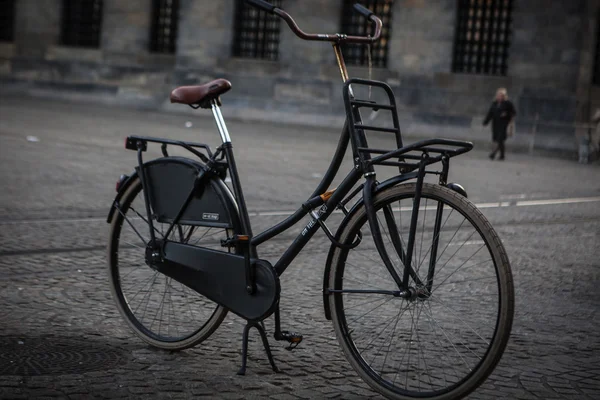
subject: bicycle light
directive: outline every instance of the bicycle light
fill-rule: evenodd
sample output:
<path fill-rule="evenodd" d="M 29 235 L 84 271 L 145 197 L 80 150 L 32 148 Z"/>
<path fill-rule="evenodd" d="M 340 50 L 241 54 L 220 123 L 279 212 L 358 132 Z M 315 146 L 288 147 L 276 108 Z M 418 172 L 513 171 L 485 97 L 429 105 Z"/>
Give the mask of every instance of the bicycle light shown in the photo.
<path fill-rule="evenodd" d="M 115 189 L 118 193 L 122 185 L 129 177 L 128 175 L 122 174 L 117 181 L 116 184 Z"/>

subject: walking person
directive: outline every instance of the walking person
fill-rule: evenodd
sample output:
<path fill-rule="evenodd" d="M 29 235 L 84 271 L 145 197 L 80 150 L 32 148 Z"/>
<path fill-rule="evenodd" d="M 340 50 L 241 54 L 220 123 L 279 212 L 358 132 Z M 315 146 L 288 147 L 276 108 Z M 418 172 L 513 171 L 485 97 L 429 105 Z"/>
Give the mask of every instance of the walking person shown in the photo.
<path fill-rule="evenodd" d="M 507 130 L 512 123 L 516 113 L 514 106 L 508 99 L 506 88 L 499 88 L 496 92 L 495 100 L 493 102 L 482 125 L 486 126 L 491 120 L 492 124 L 492 139 L 497 144 L 495 148 L 489 156 L 493 161 L 498 151 L 500 154 L 499 160 L 504 160 L 505 156 L 505 142 L 507 138 Z"/>

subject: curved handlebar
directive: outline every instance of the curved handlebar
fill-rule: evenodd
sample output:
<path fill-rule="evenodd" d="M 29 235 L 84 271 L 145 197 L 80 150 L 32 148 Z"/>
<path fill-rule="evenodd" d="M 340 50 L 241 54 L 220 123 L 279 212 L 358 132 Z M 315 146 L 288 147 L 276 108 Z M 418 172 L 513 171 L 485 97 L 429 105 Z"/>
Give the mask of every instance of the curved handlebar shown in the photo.
<path fill-rule="evenodd" d="M 358 3 L 355 3 L 353 7 L 355 11 L 359 12 L 361 14 L 366 18 L 370 18 L 371 15 L 373 15 L 373 12 L 365 7 Z"/>
<path fill-rule="evenodd" d="M 264 0 L 244 0 L 249 4 L 265 11 L 276 15 L 283 19 L 294 33 L 300 38 L 304 40 L 317 41 L 326 41 L 338 43 L 345 43 L 368 44 L 378 41 L 381 35 L 382 25 L 382 21 L 368 9 L 358 3 L 353 6 L 355 10 L 370 20 L 375 23 L 375 32 L 373 36 L 356 36 L 340 34 L 313 34 L 302 31 L 291 16 L 283 10 L 276 7 Z"/>
<path fill-rule="evenodd" d="M 295 34 L 300 38 L 304 40 L 337 42 L 338 43 L 342 42 L 347 43 L 362 43 L 367 44 L 377 42 L 381 36 L 382 22 L 378 17 L 371 13 L 370 17 L 368 18 L 376 24 L 375 32 L 373 36 L 355 36 L 339 34 L 312 34 L 302 31 L 291 16 L 286 12 L 280 9 L 276 8 L 272 11 L 284 20 Z"/>

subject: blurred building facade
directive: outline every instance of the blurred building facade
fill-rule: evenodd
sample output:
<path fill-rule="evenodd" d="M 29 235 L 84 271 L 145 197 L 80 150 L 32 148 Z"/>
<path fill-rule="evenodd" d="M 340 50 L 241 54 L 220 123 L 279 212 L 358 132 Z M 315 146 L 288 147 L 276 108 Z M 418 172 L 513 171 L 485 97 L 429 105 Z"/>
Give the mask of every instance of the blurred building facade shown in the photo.
<path fill-rule="evenodd" d="M 224 96 L 225 115 L 324 125 L 341 124 L 344 115 L 339 74 L 330 44 L 300 41 L 280 20 L 249 8 L 237 0 L 0 0 L 0 83 L 4 94 L 15 92 L 175 110 L 168 102 L 168 92 L 177 85 L 202 83 L 220 76 L 231 80 L 234 89 Z M 600 0 L 361 0 L 385 19 L 384 39 L 371 49 L 372 78 L 389 82 L 398 98 L 402 127 L 410 133 L 465 137 L 484 134 L 479 126 L 497 87 L 506 87 L 519 115 L 517 130 L 526 141 L 535 119 L 539 116 L 537 147 L 575 149 L 576 123 L 587 122 L 594 109 L 600 106 Z M 367 24 L 351 10 L 352 0 L 275 0 L 277 4 L 290 13 L 305 32 L 364 34 Z M 346 49 L 351 76 L 368 77 L 369 52 L 363 49 Z"/>

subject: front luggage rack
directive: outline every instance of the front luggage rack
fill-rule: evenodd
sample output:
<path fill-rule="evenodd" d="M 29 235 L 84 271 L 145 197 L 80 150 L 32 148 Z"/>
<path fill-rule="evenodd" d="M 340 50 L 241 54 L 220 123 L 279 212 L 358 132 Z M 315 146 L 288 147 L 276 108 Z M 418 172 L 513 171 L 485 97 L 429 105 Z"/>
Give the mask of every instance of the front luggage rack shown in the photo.
<path fill-rule="evenodd" d="M 445 157 L 451 158 L 470 151 L 473 147 L 472 143 L 464 141 L 445 139 L 427 139 L 392 151 L 369 148 L 358 148 L 359 153 L 380 154 L 379 156 L 373 157 L 365 160 L 368 165 L 373 165 L 396 166 L 402 168 L 404 172 L 408 172 L 417 169 L 422 161 L 425 160 L 425 165 L 429 165 L 441 161 Z M 391 158 L 398 158 L 403 161 L 387 161 Z"/>
<path fill-rule="evenodd" d="M 417 142 L 407 146 L 403 146 L 395 98 L 391 87 L 383 82 L 356 78 L 352 78 L 345 83 L 343 92 L 345 105 L 354 153 L 358 155 L 364 169 L 375 165 L 392 166 L 399 167 L 401 172 L 405 173 L 418 169 L 422 162 L 428 165 L 438 162 L 445 158 L 453 157 L 470 151 L 474 146 L 471 142 L 447 139 L 430 139 Z M 391 151 L 368 147 L 365 131 L 393 133 L 396 141 L 397 149 Z M 391 112 L 392 127 L 371 125 L 364 124 L 360 115 L 360 108 L 369 108 L 375 111 L 386 110 Z M 370 100 L 356 99 L 351 86 L 374 86 L 383 89 L 389 101 L 388 103 L 380 103 Z"/>

